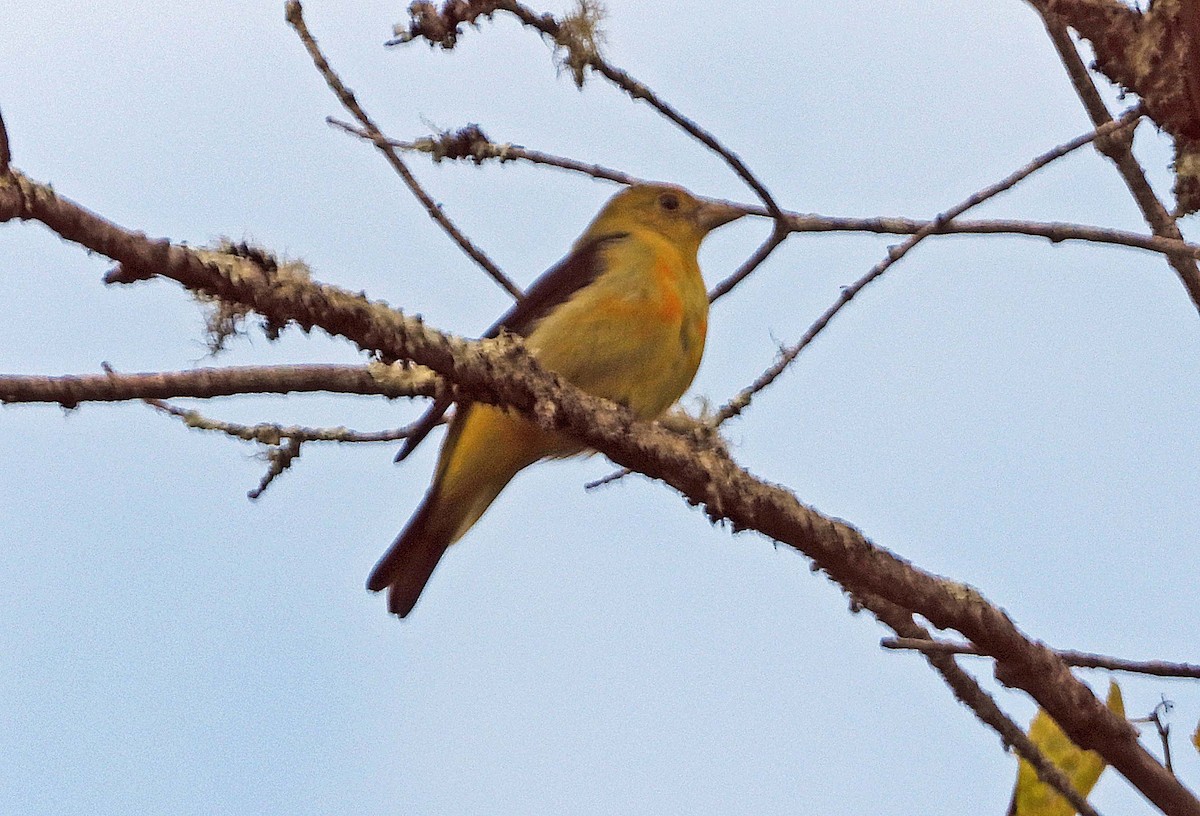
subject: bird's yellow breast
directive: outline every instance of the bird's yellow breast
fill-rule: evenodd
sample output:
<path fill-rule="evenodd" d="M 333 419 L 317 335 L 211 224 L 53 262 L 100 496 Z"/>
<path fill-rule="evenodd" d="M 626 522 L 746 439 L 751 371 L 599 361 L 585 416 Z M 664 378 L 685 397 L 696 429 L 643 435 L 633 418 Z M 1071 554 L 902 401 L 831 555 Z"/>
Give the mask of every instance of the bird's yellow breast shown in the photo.
<path fill-rule="evenodd" d="M 703 352 L 708 306 L 704 284 L 694 254 L 682 250 L 650 230 L 636 232 L 604 249 L 604 272 L 543 320 L 528 336 L 528 346 L 542 364 L 587 391 L 623 404 L 645 419 L 656 417 L 677 401 L 693 380 Z"/>

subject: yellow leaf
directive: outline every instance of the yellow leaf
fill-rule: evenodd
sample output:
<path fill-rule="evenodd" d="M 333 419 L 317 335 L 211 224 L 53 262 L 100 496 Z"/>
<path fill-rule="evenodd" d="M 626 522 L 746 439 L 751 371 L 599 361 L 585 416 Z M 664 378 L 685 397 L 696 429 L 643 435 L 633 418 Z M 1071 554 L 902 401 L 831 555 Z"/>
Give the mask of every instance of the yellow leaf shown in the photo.
<path fill-rule="evenodd" d="M 1072 743 L 1053 719 L 1040 708 L 1029 729 L 1029 737 L 1048 759 L 1062 770 L 1079 793 L 1086 798 L 1098 780 L 1107 764 L 1097 752 L 1082 750 Z M 1070 816 L 1076 812 L 1062 796 L 1038 779 L 1035 770 L 1026 760 L 1020 759 L 1017 780 L 1009 810 L 1009 816 Z M 1106 706 L 1115 714 L 1124 717 L 1123 699 L 1118 685 L 1113 681 L 1110 685 Z"/>

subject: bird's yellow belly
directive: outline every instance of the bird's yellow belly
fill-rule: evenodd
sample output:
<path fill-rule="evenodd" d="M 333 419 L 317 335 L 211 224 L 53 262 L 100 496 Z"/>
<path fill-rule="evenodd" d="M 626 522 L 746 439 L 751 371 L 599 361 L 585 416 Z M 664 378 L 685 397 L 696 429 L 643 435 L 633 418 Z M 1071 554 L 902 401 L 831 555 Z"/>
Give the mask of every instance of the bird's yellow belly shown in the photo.
<path fill-rule="evenodd" d="M 584 390 L 627 406 L 640 418 L 655 418 L 679 399 L 690 384 L 698 368 L 704 345 L 705 314 L 689 316 L 674 293 L 669 297 L 611 299 L 600 302 L 565 303 L 563 319 L 541 327 L 529 337 L 529 346 L 541 364 Z"/>

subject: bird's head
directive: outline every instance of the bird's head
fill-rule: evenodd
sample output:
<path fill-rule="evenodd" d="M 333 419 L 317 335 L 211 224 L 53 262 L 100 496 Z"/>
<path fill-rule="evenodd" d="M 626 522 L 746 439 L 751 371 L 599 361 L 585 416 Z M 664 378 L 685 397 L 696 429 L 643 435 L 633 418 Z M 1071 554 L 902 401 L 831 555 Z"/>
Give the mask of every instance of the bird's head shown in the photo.
<path fill-rule="evenodd" d="M 686 190 L 678 186 L 644 184 L 631 186 L 614 196 L 601 211 L 586 232 L 584 237 L 596 237 L 607 234 L 635 229 L 648 229 L 658 233 L 682 248 L 697 249 L 705 236 L 712 230 L 744 215 L 744 211 L 731 205 L 698 199 Z"/>

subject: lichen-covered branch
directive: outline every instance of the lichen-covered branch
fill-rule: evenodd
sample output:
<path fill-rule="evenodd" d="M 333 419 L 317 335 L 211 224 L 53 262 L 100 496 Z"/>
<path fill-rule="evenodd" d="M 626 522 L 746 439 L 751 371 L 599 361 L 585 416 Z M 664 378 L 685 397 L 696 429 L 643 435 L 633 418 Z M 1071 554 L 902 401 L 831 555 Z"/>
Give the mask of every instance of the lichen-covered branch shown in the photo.
<path fill-rule="evenodd" d="M 319 392 L 385 396 L 391 398 L 436 396 L 442 392 L 441 379 L 427 369 L 373 363 L 359 366 L 327 365 L 253 366 L 221 368 L 202 368 L 175 372 L 123 373 L 53 376 L 31 375 L 0 375 L 0 403 L 56 403 L 66 408 L 73 408 L 81 403 L 189 397 L 206 398 L 244 394 Z"/>
<path fill-rule="evenodd" d="M 577 85 L 582 86 L 585 68 L 595 71 L 623 90 L 633 99 L 647 102 L 665 118 L 722 158 L 761 200 L 773 219 L 781 219 L 782 211 L 768 190 L 738 155 L 720 142 L 715 136 L 665 101 L 651 89 L 624 71 L 603 59 L 597 46 L 599 7 L 589 0 L 580 0 L 576 12 L 560 20 L 547 13 L 539 13 L 515 0 L 447 0 L 439 10 L 432 2 L 414 2 L 409 6 L 410 24 L 396 26 L 397 37 L 391 44 L 405 43 L 420 38 L 447 49 L 455 47 L 461 24 L 476 24 L 479 18 L 492 16 L 499 11 L 506 12 L 549 39 L 563 52 L 563 63 L 572 73 Z"/>
<path fill-rule="evenodd" d="M 569 171 L 625 185 L 647 183 L 648 180 L 617 170 L 596 164 L 583 162 L 516 145 L 493 142 L 478 125 L 470 124 L 458 129 L 408 141 L 390 139 L 388 143 L 397 149 L 427 154 L 433 162 L 450 161 L 469 161 L 478 166 L 488 161 L 503 163 L 519 160 Z M 361 128 L 328 116 L 326 122 L 346 133 L 371 141 L 371 135 Z"/>
<path fill-rule="evenodd" d="M 157 410 L 179 420 L 190 429 L 218 433 L 240 440 L 270 446 L 278 446 L 291 439 L 296 442 L 369 443 L 394 442 L 406 438 L 410 431 L 409 427 L 366 432 L 343 427 L 316 427 L 270 423 L 258 423 L 251 425 L 216 419 L 193 409 L 185 409 L 160 399 L 145 399 L 146 403 Z"/>
<path fill-rule="evenodd" d="M 427 366 L 450 381 L 467 398 L 514 407 L 540 424 L 573 435 L 621 464 L 669 484 L 716 522 L 728 522 L 735 531 L 755 530 L 806 555 L 816 568 L 856 595 L 874 595 L 921 616 L 940 629 L 956 629 L 997 661 L 997 675 L 1004 683 L 1027 691 L 1080 747 L 1097 751 L 1165 813 L 1200 815 L 1200 802 L 1140 745 L 1133 727 L 1107 710 L 1051 649 L 1025 636 L 1005 614 L 970 587 L 930 574 L 872 542 L 850 524 L 819 514 L 786 489 L 750 475 L 719 447 L 633 419 L 628 411 L 579 390 L 541 369 L 514 338 L 469 342 L 435 331 L 417 319 L 345 290 L 314 282 L 307 276 L 233 255 L 225 262 L 201 259 L 193 250 L 126 230 L 21 176 L 18 185 L 0 179 L 0 222 L 17 218 L 38 220 L 65 238 L 116 260 L 121 266 L 109 277 L 117 282 L 161 275 L 197 291 L 242 303 L 274 321 L 323 330 L 388 357 Z"/>
<path fill-rule="evenodd" d="M 1175 192 L 1178 214 L 1189 214 L 1200 208 L 1200 7 L 1192 0 L 1155 0 L 1145 12 L 1118 0 L 1040 0 L 1035 4 L 1048 18 L 1070 26 L 1091 43 L 1096 57 L 1094 67 L 1115 84 L 1140 96 L 1151 118 L 1172 137 L 1175 143 Z"/>
<path fill-rule="evenodd" d="M 257 443 L 265 447 L 263 455 L 269 466 L 256 488 L 248 491 L 248 497 L 253 500 L 259 498 L 273 482 L 287 470 L 301 454 L 303 445 L 310 442 L 363 443 L 393 442 L 404 439 L 412 432 L 413 426 L 374 432 L 363 432 L 343 427 L 326 427 L 288 426 L 275 423 L 262 423 L 248 425 L 215 419 L 195 410 L 178 407 L 160 399 L 146 398 L 144 402 L 159 411 L 176 418 L 193 430 L 216 432 L 239 440 Z"/>
<path fill-rule="evenodd" d="M 1080 5 L 1064 0 L 1029 0 L 1041 15 L 1048 34 L 1080 99 L 1094 124 L 1099 127 L 1111 121 L 1112 117 L 1099 94 L 1066 29 L 1066 24 L 1086 26 L 1082 12 L 1078 21 L 1071 16 L 1073 12 L 1106 7 L 1112 12 L 1115 4 L 1101 0 L 1088 0 Z M 1132 140 L 1113 137 L 1099 142 L 1097 146 L 1113 162 L 1154 235 L 1173 239 L 1183 239 L 1176 220 L 1157 197 L 1131 148 Z M 1200 270 L 1194 257 L 1174 252 L 1168 255 L 1168 261 L 1179 277 L 1196 308 L 1200 311 Z M 1181 133 L 1177 138 L 1176 170 L 1189 166 L 1188 152 L 1195 154 L 1194 148 L 1185 148 L 1185 138 Z M 1161 7 L 1163 16 L 1160 20 L 1166 19 L 1167 9 L 1178 4 L 1179 0 L 1163 0 L 1154 4 L 1157 10 Z M 1197 203 L 1180 196 L 1177 200 L 1177 210 L 1184 214 Z M 1163 113 L 1145 97 L 1142 102 L 1158 124 L 1163 124 L 1157 117 Z M 1142 55 L 1152 61 L 1164 56 L 1154 49 L 1166 47 L 1164 42 L 1150 48 L 1153 53 Z M 1120 39 L 1118 20 L 1113 16 L 1108 33 Z M 1097 51 L 1114 48 L 1109 43 L 1096 40 Z M 1169 83 L 1180 83 L 1183 77 L 1182 73 L 1168 78 Z M 1193 154 L 1192 163 L 1197 163 Z"/>

